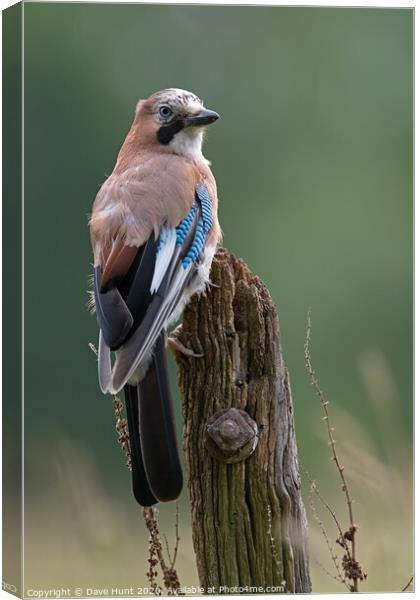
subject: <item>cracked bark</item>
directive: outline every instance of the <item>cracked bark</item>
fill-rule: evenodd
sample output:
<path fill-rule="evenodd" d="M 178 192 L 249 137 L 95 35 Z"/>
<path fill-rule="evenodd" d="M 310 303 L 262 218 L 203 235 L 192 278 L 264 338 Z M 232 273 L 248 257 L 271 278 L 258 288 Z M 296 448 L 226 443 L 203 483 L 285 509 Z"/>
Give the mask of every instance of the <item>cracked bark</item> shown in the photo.
<path fill-rule="evenodd" d="M 300 482 L 289 376 L 284 363 L 280 344 L 277 312 L 267 289 L 258 277 L 253 276 L 245 264 L 222 249 L 217 254 L 213 263 L 211 278 L 215 286 L 199 297 L 194 297 L 185 312 L 182 327 L 177 332 L 179 340 L 197 353 L 204 353 L 203 358 L 192 358 L 176 353 L 184 419 L 184 449 L 188 475 L 188 485 L 192 516 L 193 539 L 200 583 L 206 590 L 213 588 L 216 593 L 238 586 L 260 588 L 283 585 L 286 592 L 309 592 L 311 588 L 308 564 L 306 516 L 300 493 Z M 259 430 L 259 442 L 249 458 L 233 464 L 227 464 L 211 456 L 206 447 L 206 428 L 208 420 L 219 410 L 233 407 L 243 410 L 256 422 Z"/>

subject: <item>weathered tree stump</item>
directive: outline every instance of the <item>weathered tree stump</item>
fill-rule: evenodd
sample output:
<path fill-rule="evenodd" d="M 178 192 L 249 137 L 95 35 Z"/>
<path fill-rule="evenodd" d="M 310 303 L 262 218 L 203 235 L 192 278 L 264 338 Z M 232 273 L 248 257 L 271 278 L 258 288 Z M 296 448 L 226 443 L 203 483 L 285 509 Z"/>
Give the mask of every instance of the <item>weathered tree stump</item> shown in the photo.
<path fill-rule="evenodd" d="M 204 357 L 199 358 L 176 354 L 184 417 L 184 448 L 188 474 L 188 485 L 192 514 L 193 539 L 200 583 L 208 592 L 234 592 L 236 586 L 252 592 L 279 591 L 271 588 L 283 587 L 285 592 L 309 592 L 311 588 L 308 565 L 306 516 L 300 493 L 300 482 L 290 386 L 281 351 L 277 313 L 269 293 L 259 278 L 252 275 L 245 264 L 221 249 L 214 259 L 211 278 L 214 285 L 203 295 L 192 300 L 185 312 L 182 328 L 178 333 L 179 341 Z"/>

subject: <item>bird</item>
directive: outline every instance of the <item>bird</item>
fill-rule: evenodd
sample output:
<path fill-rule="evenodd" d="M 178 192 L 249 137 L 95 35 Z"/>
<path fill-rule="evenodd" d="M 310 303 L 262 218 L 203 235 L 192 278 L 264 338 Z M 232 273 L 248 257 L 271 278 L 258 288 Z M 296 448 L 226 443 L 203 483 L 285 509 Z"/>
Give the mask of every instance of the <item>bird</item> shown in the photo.
<path fill-rule="evenodd" d="M 98 376 L 100 389 L 104 394 L 124 392 L 131 455 L 132 489 L 135 500 L 144 507 L 176 499 L 182 491 L 183 478 L 177 444 L 172 401 L 166 357 L 166 347 L 169 343 L 189 356 L 200 357 L 167 334 L 169 326 L 179 318 L 192 296 L 205 290 L 210 281 L 210 270 L 214 255 L 221 239 L 221 230 L 218 219 L 217 185 L 208 161 L 202 151 L 204 137 L 207 127 L 219 118 L 219 113 L 206 108 L 198 96 L 191 92 L 176 88 L 168 88 L 138 102 L 132 124 L 118 154 L 113 171 L 100 188 L 94 200 L 89 222 L 93 259 L 93 302 L 99 328 L 98 357 Z"/>

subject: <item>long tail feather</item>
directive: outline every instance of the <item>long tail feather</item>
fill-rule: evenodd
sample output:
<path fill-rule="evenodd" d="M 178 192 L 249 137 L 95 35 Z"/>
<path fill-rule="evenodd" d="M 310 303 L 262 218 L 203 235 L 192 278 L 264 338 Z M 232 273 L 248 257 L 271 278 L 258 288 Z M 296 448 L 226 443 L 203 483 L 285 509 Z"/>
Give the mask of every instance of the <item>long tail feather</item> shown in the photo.
<path fill-rule="evenodd" d="M 134 497 L 141 506 L 151 506 L 157 503 L 158 501 L 153 494 L 150 488 L 145 471 L 140 441 L 139 422 L 139 400 L 137 387 L 126 385 L 124 389 L 125 393 L 126 409 L 129 432 L 131 454 L 132 476 L 132 485 Z"/>
<path fill-rule="evenodd" d="M 183 483 L 182 471 L 178 451 L 167 367 L 164 334 L 161 332 L 154 349 L 152 363 L 146 376 L 138 385 L 140 403 L 139 404 L 139 418 L 141 447 L 147 478 L 154 495 L 159 501 L 168 501 L 176 499 L 181 492 Z"/>

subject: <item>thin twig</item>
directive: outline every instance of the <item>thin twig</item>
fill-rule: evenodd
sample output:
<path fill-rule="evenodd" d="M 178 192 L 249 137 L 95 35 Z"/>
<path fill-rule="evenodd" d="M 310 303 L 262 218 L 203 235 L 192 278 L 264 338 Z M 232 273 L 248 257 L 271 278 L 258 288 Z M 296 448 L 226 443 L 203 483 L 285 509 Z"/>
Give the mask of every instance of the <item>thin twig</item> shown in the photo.
<path fill-rule="evenodd" d="M 176 561 L 180 539 L 179 534 L 179 504 L 180 503 L 176 502 L 175 528 L 175 537 L 174 554 L 172 558 L 167 537 L 164 533 L 163 535 L 164 539 L 168 558 L 171 564 L 171 568 L 173 568 L 176 562 Z"/>
<path fill-rule="evenodd" d="M 116 394 L 112 396 L 113 402 L 114 415 L 116 422 L 115 427 L 117 434 L 118 438 L 117 440 L 126 459 L 126 465 L 130 471 L 132 468 L 131 455 L 130 440 L 127 420 L 124 416 L 123 404 Z"/>
<path fill-rule="evenodd" d="M 311 497 L 309 504 L 310 509 L 312 512 L 320 528 L 329 551 L 332 560 L 339 578 L 339 581 L 343 584 L 350 590 L 350 587 L 347 583 L 345 579 L 339 566 L 338 557 L 335 553 L 331 543 L 329 539 L 323 522 L 318 514 L 314 503 Z"/>
<path fill-rule="evenodd" d="M 348 589 L 350 589 L 349 588 L 345 581 L 341 580 L 327 569 L 326 569 L 324 565 L 315 558 L 312 558 L 313 562 L 328 576 L 332 579 L 336 581 L 341 584 L 344 583 Z"/>
<path fill-rule="evenodd" d="M 402 592 L 404 592 L 409 588 L 413 581 L 413 577 L 412 575 L 409 581 L 406 585 L 402 590 Z"/>
<path fill-rule="evenodd" d="M 165 543 L 165 547 L 168 559 L 172 566 L 172 559 L 170 551 L 169 546 L 168 540 L 166 534 L 163 534 L 163 536 Z"/>
<path fill-rule="evenodd" d="M 344 468 L 339 459 L 336 448 L 337 443 L 333 435 L 334 429 L 331 424 L 328 408 L 328 403 L 322 390 L 321 389 L 311 362 L 310 346 L 311 336 L 311 310 L 309 309 L 307 315 L 307 325 L 304 349 L 306 368 L 309 374 L 311 383 L 315 389 L 317 395 L 320 399 L 324 414 L 323 420 L 325 421 L 326 425 L 329 442 L 332 453 L 332 459 L 336 465 L 342 484 L 341 488 L 345 495 L 347 504 L 350 524 L 349 530 L 344 534 L 343 541 L 348 539 L 351 543 L 351 558 L 349 557 L 342 563 L 349 568 L 344 571 L 352 572 L 354 571 L 352 591 L 358 592 L 358 578 L 365 578 L 365 574 L 361 570 L 356 558 L 356 534 L 357 528 L 354 522 L 353 507 L 353 503 L 347 481 L 344 474 Z"/>
<path fill-rule="evenodd" d="M 163 553 L 162 545 L 159 537 L 158 516 L 158 511 L 156 507 L 145 507 L 143 510 L 144 521 L 149 532 L 150 540 L 150 555 L 149 562 L 153 561 L 155 567 L 155 559 L 158 562 L 162 571 L 163 579 L 165 587 L 169 595 L 181 595 L 179 579 L 175 568 L 167 565 Z"/>
<path fill-rule="evenodd" d="M 179 504 L 177 500 L 176 505 L 175 527 L 175 540 L 174 553 L 173 558 L 171 562 L 171 568 L 174 568 L 176 562 L 178 551 L 180 539 L 179 532 Z"/>
<path fill-rule="evenodd" d="M 154 527 L 152 520 L 149 520 L 149 515 L 147 515 L 145 511 L 150 509 L 144 509 L 143 514 L 145 521 L 147 527 L 149 531 L 149 555 L 148 562 L 149 566 L 148 570 L 146 574 L 149 584 L 151 593 L 154 595 L 159 596 L 161 595 L 161 589 L 157 582 L 158 571 L 156 569 L 157 564 L 158 566 L 159 560 L 157 550 L 157 545 L 155 540 L 155 536 Z"/>
<path fill-rule="evenodd" d="M 326 500 L 321 494 L 316 484 L 315 480 L 312 480 L 308 472 L 304 474 L 306 474 L 310 484 L 310 491 L 314 493 L 317 497 L 321 503 L 329 513 L 333 519 L 336 525 L 339 534 L 339 538 L 344 548 L 350 557 L 350 551 L 348 547 L 347 541 L 343 532 L 343 529 L 338 520 L 336 513 L 329 504 Z"/>

